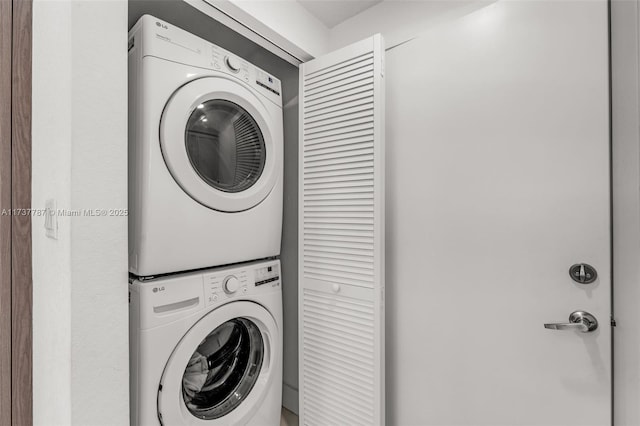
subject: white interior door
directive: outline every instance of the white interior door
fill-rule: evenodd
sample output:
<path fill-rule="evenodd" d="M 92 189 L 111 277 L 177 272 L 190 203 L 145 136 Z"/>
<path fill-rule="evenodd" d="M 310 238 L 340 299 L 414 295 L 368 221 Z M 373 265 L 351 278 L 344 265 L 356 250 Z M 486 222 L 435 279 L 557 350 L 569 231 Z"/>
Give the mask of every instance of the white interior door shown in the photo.
<path fill-rule="evenodd" d="M 387 344 L 388 422 L 395 425 L 471 425 L 603 426 L 611 423 L 611 383 L 608 38 L 606 1 L 500 1 L 454 21 L 444 23 L 423 36 L 387 52 L 387 281 L 394 284 L 387 288 Z M 583 310 L 592 313 L 600 323 L 594 332 L 547 330 L 542 324 L 567 322 L 571 312 Z M 599 278 L 591 284 L 579 284 L 569 277 L 569 267 L 582 261 L 596 268 Z"/>
<path fill-rule="evenodd" d="M 300 70 L 300 161 L 299 258 L 301 262 L 299 277 L 299 366 L 300 424 L 312 426 L 345 425 L 383 425 L 385 416 L 384 376 L 384 125 L 383 42 L 381 36 L 375 36 L 303 64 Z"/>

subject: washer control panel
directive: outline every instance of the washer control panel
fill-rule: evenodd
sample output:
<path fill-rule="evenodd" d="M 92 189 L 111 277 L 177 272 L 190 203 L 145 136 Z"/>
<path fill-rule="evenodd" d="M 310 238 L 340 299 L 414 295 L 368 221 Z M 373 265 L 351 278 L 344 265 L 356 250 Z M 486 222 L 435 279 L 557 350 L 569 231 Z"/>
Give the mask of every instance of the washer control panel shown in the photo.
<path fill-rule="evenodd" d="M 271 288 L 280 286 L 280 264 L 278 260 L 263 262 L 233 267 L 225 268 L 212 272 L 203 274 L 203 278 L 205 301 L 207 306 L 220 303 L 230 299 L 236 298 L 265 291 L 270 291 Z"/>
<path fill-rule="evenodd" d="M 279 283 L 280 279 L 279 266 L 278 264 L 271 265 L 265 266 L 255 270 L 255 278 L 254 285 L 256 287 L 270 284 L 275 283 Z"/>

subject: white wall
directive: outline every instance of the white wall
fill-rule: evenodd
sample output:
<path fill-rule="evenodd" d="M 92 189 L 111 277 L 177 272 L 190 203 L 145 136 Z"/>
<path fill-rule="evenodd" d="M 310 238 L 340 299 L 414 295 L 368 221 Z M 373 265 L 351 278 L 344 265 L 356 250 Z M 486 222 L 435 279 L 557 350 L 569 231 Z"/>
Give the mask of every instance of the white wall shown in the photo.
<path fill-rule="evenodd" d="M 95 1 L 69 1 L 35 0 L 33 14 L 33 209 L 43 208 L 46 199 L 56 198 L 58 209 L 111 209 L 126 208 L 127 179 L 126 154 L 127 89 L 126 70 L 127 2 L 119 0 Z M 42 217 L 33 217 L 34 306 L 34 425 L 128 425 L 128 300 L 127 277 L 127 217 L 81 217 L 59 217 L 59 234 L 57 240 L 45 238 Z"/>
<path fill-rule="evenodd" d="M 32 197 L 32 206 L 36 209 L 44 207 L 46 199 L 55 197 L 60 207 L 68 208 L 70 204 L 72 110 L 71 105 L 71 3 L 48 0 L 36 0 L 33 4 L 33 56 Z M 70 221 L 68 217 L 59 217 L 58 241 L 46 238 L 44 232 L 44 218 L 36 216 L 32 218 L 33 268 L 33 387 L 34 425 L 66 425 L 71 423 L 71 239 Z M 57 31 L 50 31 L 52 21 L 59 25 Z"/>
<path fill-rule="evenodd" d="M 617 324 L 614 333 L 614 417 L 616 426 L 631 426 L 640 424 L 640 338 L 640 323 L 638 319 L 638 306 L 640 302 L 640 98 L 640 66 L 639 59 L 640 37 L 640 10 L 637 0 L 615 0 L 611 2 L 612 86 L 613 233 L 614 271 L 614 313 Z"/>
<path fill-rule="evenodd" d="M 495 1 L 496 0 L 433 0 L 427 1 L 413 0 L 386 0 L 337 25 L 330 30 L 330 40 L 329 44 L 331 51 L 378 33 L 384 35 L 386 47 L 389 48 L 417 37 L 428 29 L 469 13 Z"/>

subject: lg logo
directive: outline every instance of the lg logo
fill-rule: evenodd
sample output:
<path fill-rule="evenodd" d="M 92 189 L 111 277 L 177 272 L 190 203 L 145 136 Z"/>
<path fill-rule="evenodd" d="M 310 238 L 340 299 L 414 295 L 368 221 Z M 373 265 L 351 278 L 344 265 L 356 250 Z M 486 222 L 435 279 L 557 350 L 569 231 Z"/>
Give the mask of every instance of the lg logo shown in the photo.
<path fill-rule="evenodd" d="M 152 291 L 155 293 L 159 292 L 160 291 L 164 291 L 165 289 L 165 287 L 163 286 L 159 287 L 154 287 Z"/>
<path fill-rule="evenodd" d="M 166 24 L 162 24 L 162 23 L 157 21 L 156 24 L 157 26 L 162 28 L 164 29 L 168 29 L 168 26 Z"/>

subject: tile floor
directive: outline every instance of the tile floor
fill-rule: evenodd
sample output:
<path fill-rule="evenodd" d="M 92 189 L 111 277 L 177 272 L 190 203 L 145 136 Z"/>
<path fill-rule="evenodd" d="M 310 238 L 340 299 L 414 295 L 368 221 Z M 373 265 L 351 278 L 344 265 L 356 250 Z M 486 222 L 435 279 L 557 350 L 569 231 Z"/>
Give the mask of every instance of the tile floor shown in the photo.
<path fill-rule="evenodd" d="M 299 425 L 298 416 L 296 415 L 292 412 L 283 407 L 282 412 L 280 426 L 297 426 Z"/>

